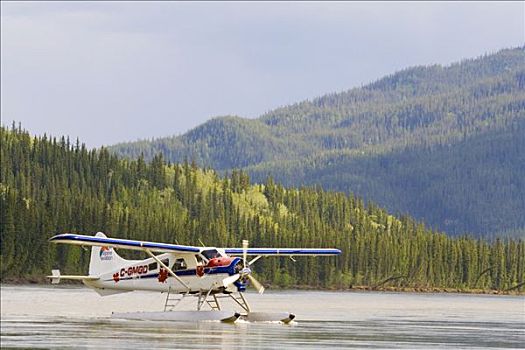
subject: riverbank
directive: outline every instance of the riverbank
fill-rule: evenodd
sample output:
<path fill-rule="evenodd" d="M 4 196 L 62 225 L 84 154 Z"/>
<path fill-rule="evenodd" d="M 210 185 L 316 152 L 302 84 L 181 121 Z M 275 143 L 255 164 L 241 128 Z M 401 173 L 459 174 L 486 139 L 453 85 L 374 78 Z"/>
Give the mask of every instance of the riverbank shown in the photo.
<path fill-rule="evenodd" d="M 525 295 L 525 290 L 504 290 L 482 289 L 466 289 L 458 288 L 436 287 L 409 287 L 387 286 L 378 287 L 368 286 L 353 286 L 346 288 L 314 288 L 307 286 L 292 286 L 287 289 L 310 290 L 315 289 L 333 291 L 371 291 L 394 292 L 419 293 L 453 293 L 460 294 L 505 295 Z M 282 289 L 278 287 L 268 287 L 274 289 Z"/>

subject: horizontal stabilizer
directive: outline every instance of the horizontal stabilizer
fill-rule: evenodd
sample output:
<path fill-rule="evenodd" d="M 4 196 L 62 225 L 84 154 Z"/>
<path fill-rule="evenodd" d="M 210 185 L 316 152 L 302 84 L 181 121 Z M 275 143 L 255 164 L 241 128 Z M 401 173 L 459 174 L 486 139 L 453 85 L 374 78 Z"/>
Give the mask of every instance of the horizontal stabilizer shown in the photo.
<path fill-rule="evenodd" d="M 94 281 L 99 279 L 99 277 L 93 276 L 72 275 L 62 275 L 60 274 L 60 270 L 52 270 L 52 275 L 46 277 L 51 279 L 52 284 L 59 284 L 61 279 L 73 280 L 88 281 Z"/>

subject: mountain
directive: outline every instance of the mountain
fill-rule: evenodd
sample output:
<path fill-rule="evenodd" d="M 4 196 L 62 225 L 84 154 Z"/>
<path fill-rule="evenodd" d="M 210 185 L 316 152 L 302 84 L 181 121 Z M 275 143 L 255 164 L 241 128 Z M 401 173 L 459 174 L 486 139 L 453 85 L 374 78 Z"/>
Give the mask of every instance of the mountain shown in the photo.
<path fill-rule="evenodd" d="M 326 189 L 338 189 L 373 201 L 396 213 L 407 213 L 435 228 L 451 234 L 508 235 L 521 236 L 525 235 L 525 146 L 525 47 L 519 47 L 445 66 L 436 65 L 406 69 L 365 86 L 276 109 L 256 119 L 245 119 L 234 116 L 215 118 L 180 136 L 120 144 L 109 147 L 112 152 L 130 158 L 138 158 L 142 153 L 147 161 L 160 151 L 171 163 L 189 159 L 202 166 L 208 166 L 223 172 L 239 169 L 245 169 L 256 182 L 263 182 L 269 175 L 286 186 L 319 185 Z"/>
<path fill-rule="evenodd" d="M 40 279 L 54 268 L 60 268 L 67 274 L 85 274 L 91 252 L 80 247 L 49 244 L 48 238 L 57 233 L 70 232 L 87 234 L 102 231 L 114 237 L 194 245 L 201 241 L 211 246 L 240 246 L 242 239 L 248 239 L 254 247 L 337 247 L 343 251 L 339 257 L 313 258 L 298 257 L 296 263 L 287 258 L 262 258 L 254 266 L 261 281 L 285 287 L 301 285 L 314 287 L 347 288 L 353 285 L 374 287 L 472 289 L 523 290 L 525 277 L 525 241 L 508 239 L 491 241 L 467 237 L 453 238 L 431 230 L 407 216 L 395 217 L 373 204 L 365 205 L 362 200 L 353 196 L 311 188 L 286 188 L 269 179 L 263 184 L 250 184 L 248 174 L 234 170 L 229 177 L 220 177 L 215 171 L 202 169 L 186 162 L 181 164 L 166 164 L 159 155 L 148 164 L 141 158 L 129 161 L 110 154 L 107 149 L 89 150 L 78 142 L 72 146 L 66 138 L 31 137 L 26 131 L 15 128 L 8 130 L 2 127 L 0 133 L 0 268 L 2 282 L 29 278 Z M 129 258 L 139 258 L 126 250 L 119 252 Z"/>

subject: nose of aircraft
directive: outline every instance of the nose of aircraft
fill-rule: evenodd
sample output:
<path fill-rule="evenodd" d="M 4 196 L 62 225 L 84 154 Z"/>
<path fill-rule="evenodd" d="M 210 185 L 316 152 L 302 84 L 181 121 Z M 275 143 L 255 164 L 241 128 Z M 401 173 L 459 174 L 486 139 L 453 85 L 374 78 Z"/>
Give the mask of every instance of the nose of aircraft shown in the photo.
<path fill-rule="evenodd" d="M 252 275 L 252 271 L 249 266 L 248 262 L 239 259 L 234 268 L 234 274 L 223 281 L 226 288 L 229 284 L 235 284 L 239 290 L 244 291 L 249 281 L 252 286 L 261 294 L 264 292 L 264 288 L 261 283 L 256 280 Z"/>

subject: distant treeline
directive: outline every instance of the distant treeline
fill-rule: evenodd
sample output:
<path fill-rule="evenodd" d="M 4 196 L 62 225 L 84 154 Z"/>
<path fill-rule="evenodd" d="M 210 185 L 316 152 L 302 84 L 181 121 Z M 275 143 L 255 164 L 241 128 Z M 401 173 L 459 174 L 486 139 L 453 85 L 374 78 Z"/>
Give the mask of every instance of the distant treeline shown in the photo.
<path fill-rule="evenodd" d="M 66 138 L 31 137 L 25 130 L 0 128 L 1 153 L 0 222 L 2 281 L 43 276 L 56 266 L 66 273 L 86 273 L 90 253 L 78 247 L 49 245 L 48 238 L 57 233 L 74 232 L 89 234 L 100 231 L 116 237 L 196 245 L 200 240 L 207 245 L 240 246 L 242 239 L 249 239 L 252 246 L 287 247 L 336 247 L 342 250 L 341 256 L 326 258 L 299 258 L 294 262 L 287 258 L 261 259 L 254 268 L 262 281 L 286 287 L 296 285 L 346 288 L 353 285 L 507 290 L 524 282 L 525 276 L 525 241 L 511 239 L 488 241 L 467 237 L 451 238 L 444 234 L 431 231 L 409 217 L 395 217 L 373 204 L 365 205 L 361 199 L 339 192 L 327 192 L 319 188 L 285 188 L 269 178 L 262 184 L 251 184 L 246 172 L 234 170 L 227 177 L 220 177 L 212 170 L 199 168 L 191 163 L 166 164 L 161 155 L 154 156 L 149 164 L 141 156 L 136 160 L 122 160 L 105 149 L 89 150 L 78 142 L 72 144 Z"/>
<path fill-rule="evenodd" d="M 142 153 L 148 162 L 160 151 L 170 162 L 180 162 L 187 158 L 222 172 L 242 167 L 255 181 L 263 181 L 268 175 L 287 186 L 320 185 L 325 189 L 335 189 L 354 194 L 377 203 L 395 213 L 405 213 L 447 233 L 457 235 L 467 232 L 484 236 L 508 234 L 525 237 L 525 114 L 525 49 L 520 47 L 445 66 L 438 65 L 409 68 L 364 86 L 279 108 L 256 119 L 245 119 L 231 116 L 213 119 L 180 136 L 120 144 L 110 147 L 113 152 L 135 160 Z"/>

